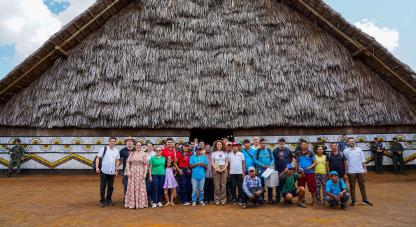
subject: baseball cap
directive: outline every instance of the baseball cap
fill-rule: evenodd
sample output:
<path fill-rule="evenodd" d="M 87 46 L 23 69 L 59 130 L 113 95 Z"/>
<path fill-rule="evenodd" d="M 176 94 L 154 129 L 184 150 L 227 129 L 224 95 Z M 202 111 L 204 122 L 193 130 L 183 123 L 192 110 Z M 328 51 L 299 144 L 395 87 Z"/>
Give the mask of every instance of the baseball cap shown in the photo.
<path fill-rule="evenodd" d="M 255 171 L 255 167 L 249 167 L 248 170 L 248 172 L 253 171 Z"/>
<path fill-rule="evenodd" d="M 287 169 L 293 169 L 294 168 L 292 164 L 288 163 L 290 164 L 287 164 Z"/>
<path fill-rule="evenodd" d="M 339 176 L 338 175 L 337 171 L 331 171 L 330 173 L 331 177 L 333 175 Z"/>
<path fill-rule="evenodd" d="M 235 142 L 234 143 L 233 141 L 232 146 L 239 146 L 239 144 Z"/>

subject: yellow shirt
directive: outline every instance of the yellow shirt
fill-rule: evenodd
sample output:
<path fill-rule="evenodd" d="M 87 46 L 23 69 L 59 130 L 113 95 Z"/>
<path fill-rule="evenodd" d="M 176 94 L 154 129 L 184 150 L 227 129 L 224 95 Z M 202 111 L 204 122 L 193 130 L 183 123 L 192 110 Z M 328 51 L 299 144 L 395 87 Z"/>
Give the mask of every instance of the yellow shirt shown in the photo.
<path fill-rule="evenodd" d="M 317 174 L 327 174 L 326 163 L 326 156 L 324 155 L 321 156 L 315 155 L 316 163 L 317 163 L 314 168 L 314 172 Z"/>

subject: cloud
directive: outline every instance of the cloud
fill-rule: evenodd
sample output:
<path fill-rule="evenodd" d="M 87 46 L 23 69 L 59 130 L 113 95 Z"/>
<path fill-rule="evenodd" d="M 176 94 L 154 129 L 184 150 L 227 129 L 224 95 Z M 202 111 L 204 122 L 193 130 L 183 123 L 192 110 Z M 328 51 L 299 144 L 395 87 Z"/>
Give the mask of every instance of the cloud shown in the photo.
<path fill-rule="evenodd" d="M 18 64 L 43 44 L 49 37 L 55 33 L 73 18 L 78 15 L 88 7 L 93 4 L 96 0 L 55 0 L 56 5 L 63 2 L 69 3 L 69 7 L 58 15 L 51 12 L 42 0 L 19 0 L 12 4 L 8 1 L 0 1 L 0 46 L 7 45 L 13 45 L 16 52 L 14 56 L 14 61 Z"/>
<path fill-rule="evenodd" d="M 363 20 L 354 23 L 354 25 L 363 31 L 376 39 L 379 43 L 385 47 L 390 51 L 394 51 L 395 49 L 399 47 L 399 38 L 400 34 L 397 30 L 393 29 L 390 29 L 386 27 L 379 27 L 372 22 L 367 19 L 363 19 Z"/>

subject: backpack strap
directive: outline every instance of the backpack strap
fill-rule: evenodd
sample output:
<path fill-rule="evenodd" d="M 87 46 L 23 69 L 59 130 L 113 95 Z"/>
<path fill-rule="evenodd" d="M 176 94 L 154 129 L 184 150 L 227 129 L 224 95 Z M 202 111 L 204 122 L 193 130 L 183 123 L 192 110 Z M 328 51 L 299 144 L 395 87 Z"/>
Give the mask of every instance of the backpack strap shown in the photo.
<path fill-rule="evenodd" d="M 242 150 L 247 153 L 251 159 L 254 159 L 252 155 L 244 149 Z"/>
<path fill-rule="evenodd" d="M 103 159 L 105 155 L 107 150 L 107 146 L 104 147 L 103 156 L 100 158 Z"/>

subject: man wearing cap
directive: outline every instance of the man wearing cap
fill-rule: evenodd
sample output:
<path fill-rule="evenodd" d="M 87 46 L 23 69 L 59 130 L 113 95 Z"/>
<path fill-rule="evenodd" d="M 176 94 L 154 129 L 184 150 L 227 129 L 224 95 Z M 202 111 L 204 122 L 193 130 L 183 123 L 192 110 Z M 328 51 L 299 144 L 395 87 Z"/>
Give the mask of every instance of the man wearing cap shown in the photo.
<path fill-rule="evenodd" d="M 190 205 L 189 201 L 189 197 L 191 190 L 191 176 L 192 170 L 190 166 L 190 159 L 192 155 L 192 152 L 188 143 L 185 143 L 182 148 L 182 153 L 178 153 L 177 157 L 178 159 L 178 163 L 179 171 L 178 169 L 179 176 L 178 178 L 180 190 L 180 197 L 182 204 L 186 206 Z"/>
<path fill-rule="evenodd" d="M 256 174 L 255 167 L 249 167 L 248 170 L 248 175 L 245 176 L 243 182 L 243 187 L 242 185 L 243 190 L 242 197 L 242 209 L 246 208 L 248 200 L 252 201 L 255 205 L 259 206 L 263 205 L 263 189 L 260 178 L 256 176 Z"/>
<path fill-rule="evenodd" d="M 397 137 L 394 137 L 391 146 L 390 146 L 393 157 L 394 171 L 395 174 L 399 174 L 399 168 L 401 174 L 405 174 L 404 171 L 404 160 L 403 155 L 404 149 L 401 143 L 399 142 Z M 399 163 L 399 167 L 398 169 L 398 165 Z"/>
<path fill-rule="evenodd" d="M 256 151 L 255 149 L 251 147 L 250 140 L 246 139 L 243 141 L 243 145 L 242 152 L 244 156 L 245 164 L 245 171 L 247 175 L 248 173 L 248 168 L 251 167 L 255 167 L 254 160 L 255 154 L 256 156 Z"/>
<path fill-rule="evenodd" d="M 273 168 L 274 170 L 274 160 L 273 153 L 270 149 L 266 147 L 266 141 L 263 137 L 261 140 L 260 138 L 260 148 L 256 151 L 256 155 L 254 161 L 254 162 L 257 166 L 258 175 L 261 176 L 264 171 L 268 168 Z M 273 188 L 269 187 L 268 189 L 267 187 L 268 195 L 268 200 L 269 204 L 273 204 Z M 260 177 L 262 185 L 265 187 L 265 179 L 262 177 Z"/>
<path fill-rule="evenodd" d="M 295 173 L 293 172 L 294 168 L 291 164 L 287 164 L 287 166 L 284 171 L 282 171 L 279 175 L 280 180 L 281 180 L 280 184 L 282 185 L 281 193 L 284 200 L 284 204 L 292 204 L 293 202 L 292 203 L 293 198 L 298 196 L 298 206 L 304 208 L 306 207 L 304 203 L 305 191 L 305 187 L 301 186 L 296 187 L 296 182 L 299 178 L 304 176 L 304 173 L 302 169 L 299 170 L 301 174 Z"/>
<path fill-rule="evenodd" d="M 287 166 L 287 164 L 290 164 L 293 160 L 292 152 L 289 148 L 284 145 L 286 145 L 286 141 L 284 138 L 280 138 L 278 142 L 279 146 L 273 151 L 273 154 L 275 162 L 275 170 L 277 170 L 279 174 L 284 171 Z M 282 184 L 278 184 L 280 185 L 276 187 L 276 203 L 280 203 L 281 194 Z"/>
<path fill-rule="evenodd" d="M 326 192 L 325 201 L 329 203 L 331 208 L 340 205 L 341 208 L 344 209 L 346 208 L 346 204 L 348 201 L 350 197 L 349 193 L 347 193 L 347 187 L 343 179 L 342 178 L 338 178 L 338 174 L 335 170 L 330 172 L 331 178 L 326 183 Z"/>
<path fill-rule="evenodd" d="M 17 170 L 17 175 L 19 175 L 21 171 L 21 163 L 23 159 L 25 151 L 23 147 L 21 146 L 21 142 L 19 138 L 15 138 L 13 142 L 14 142 L 15 145 L 9 150 L 10 160 L 9 159 L 8 177 L 11 177 L 14 166 L 16 166 Z"/>
<path fill-rule="evenodd" d="M 242 182 L 245 175 L 245 166 L 244 155 L 239 151 L 238 150 L 239 146 L 236 142 L 232 142 L 232 152 L 228 153 L 229 167 L 230 178 L 231 184 L 231 195 L 234 206 L 238 203 L 241 205 L 242 195 Z M 238 189 L 238 198 L 236 192 Z"/>
<path fill-rule="evenodd" d="M 122 174 L 123 178 L 122 182 L 123 184 L 124 194 L 123 194 L 125 197 L 126 194 L 128 182 L 128 176 L 124 174 L 125 172 L 126 166 L 126 162 L 129 156 L 129 155 L 135 151 L 135 149 L 134 145 L 136 144 L 135 140 L 131 137 L 129 137 L 124 141 L 127 147 L 122 148 L 119 152 L 120 158 L 122 162 L 123 166 L 123 170 Z M 125 201 L 125 200 L 123 196 L 123 201 Z"/>

